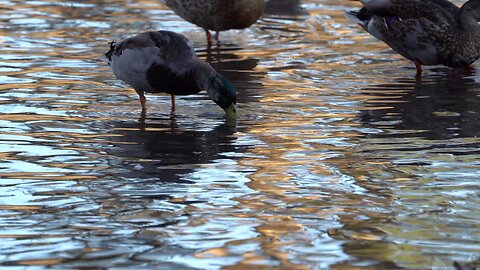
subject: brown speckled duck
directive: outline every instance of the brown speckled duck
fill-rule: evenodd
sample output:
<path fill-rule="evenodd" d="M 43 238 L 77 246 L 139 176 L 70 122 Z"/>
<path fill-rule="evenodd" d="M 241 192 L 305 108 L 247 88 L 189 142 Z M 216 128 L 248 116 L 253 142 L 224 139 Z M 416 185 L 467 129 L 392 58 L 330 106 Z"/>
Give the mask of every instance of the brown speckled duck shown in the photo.
<path fill-rule="evenodd" d="M 418 75 L 422 73 L 421 65 L 443 65 L 458 68 L 467 68 L 480 57 L 480 18 L 480 0 L 471 0 L 467 2 L 460 8 L 446 0 L 361 0 L 364 7 L 357 11 L 346 11 L 347 17 L 359 23 L 364 29 L 375 37 L 383 41 L 399 54 L 415 63 Z"/>
<path fill-rule="evenodd" d="M 208 44 L 212 44 L 212 37 L 209 30 L 216 31 L 215 38 L 218 42 L 219 32 L 231 29 L 243 29 L 248 27 L 255 23 L 263 14 L 265 5 L 264 0 L 160 0 L 170 8 L 178 15 L 187 21 L 203 28 L 206 32 Z"/>

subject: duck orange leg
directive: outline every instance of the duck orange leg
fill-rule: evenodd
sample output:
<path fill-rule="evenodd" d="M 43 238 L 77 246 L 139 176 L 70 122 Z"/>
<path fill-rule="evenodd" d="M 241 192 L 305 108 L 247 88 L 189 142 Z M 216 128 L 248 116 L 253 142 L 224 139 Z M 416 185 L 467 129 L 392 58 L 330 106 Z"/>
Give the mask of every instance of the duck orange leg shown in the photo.
<path fill-rule="evenodd" d="M 146 108 L 146 97 L 145 97 L 143 92 L 139 93 L 138 93 L 141 106 L 142 110 L 142 114 L 145 114 L 147 109 Z"/>
<path fill-rule="evenodd" d="M 175 95 L 172 94 L 171 97 L 171 111 L 174 112 L 175 112 L 176 108 L 175 101 L 176 100 Z"/>
<path fill-rule="evenodd" d="M 208 29 L 205 29 L 207 40 L 208 45 L 211 46 L 212 44 L 212 36 Z"/>
<path fill-rule="evenodd" d="M 417 59 L 413 62 L 415 63 L 416 70 L 416 74 L 417 78 L 419 76 L 421 76 L 422 72 L 422 63 Z"/>

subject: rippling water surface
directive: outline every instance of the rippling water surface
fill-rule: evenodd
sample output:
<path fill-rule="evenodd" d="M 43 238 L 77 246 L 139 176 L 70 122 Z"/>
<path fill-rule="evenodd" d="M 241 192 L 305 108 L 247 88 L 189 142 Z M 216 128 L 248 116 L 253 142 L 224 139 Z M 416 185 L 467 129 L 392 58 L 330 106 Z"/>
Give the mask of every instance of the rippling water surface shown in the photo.
<path fill-rule="evenodd" d="M 207 48 L 203 31 L 181 19 L 155 0 L 124 0 L 40 1 L 2 0 L 0 8 L 0 268 L 91 268 L 98 267 L 155 269 L 452 269 L 455 261 L 462 264 L 478 261 L 480 246 L 480 194 L 478 184 L 480 169 L 480 85 L 478 71 L 471 74 L 458 74 L 446 68 L 427 68 L 421 80 L 414 79 L 414 66 L 343 18 L 343 9 L 359 7 L 359 2 L 318 0 L 269 2 L 264 18 L 248 30 L 221 32 L 222 45 Z M 148 95 L 150 109 L 145 120 L 139 119 L 140 105 L 133 90 L 114 78 L 101 56 L 108 48 L 107 42 L 154 29 L 176 30 L 190 38 L 199 55 L 232 81 L 238 91 L 241 116 L 236 124 L 226 120 L 221 110 L 203 94 L 177 98 L 177 114 L 170 116 L 170 97 L 159 95 Z"/>

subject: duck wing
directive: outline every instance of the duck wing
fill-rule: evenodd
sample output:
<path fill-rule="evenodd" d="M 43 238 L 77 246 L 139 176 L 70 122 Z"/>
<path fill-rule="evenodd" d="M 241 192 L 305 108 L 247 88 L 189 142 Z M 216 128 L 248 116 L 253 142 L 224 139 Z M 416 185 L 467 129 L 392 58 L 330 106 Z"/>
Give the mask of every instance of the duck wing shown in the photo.
<path fill-rule="evenodd" d="M 425 19 L 433 23 L 440 24 L 446 24 L 450 25 L 456 23 L 455 16 L 459 9 L 457 6 L 446 0 L 361 0 L 362 3 L 369 14 L 384 17 L 396 17 L 403 20 L 412 19 Z"/>
<path fill-rule="evenodd" d="M 445 0 L 362 0 L 364 7 L 357 12 L 347 12 L 347 17 L 352 18 L 357 22 L 368 32 L 377 38 L 383 41 L 399 54 L 412 61 L 419 61 L 423 64 L 430 65 L 438 64 L 442 59 L 442 47 L 447 36 L 447 31 L 458 24 L 455 18 L 460 8 Z"/>
<path fill-rule="evenodd" d="M 119 49 L 125 50 L 130 48 L 134 49 L 149 48 L 156 52 L 154 55 L 150 55 L 156 64 L 162 65 L 172 70 L 172 72 L 178 72 L 180 73 L 191 67 L 190 65 L 192 61 L 197 61 L 198 59 L 194 50 L 188 39 L 184 36 L 170 31 L 153 31 L 151 32 L 146 32 L 136 36 L 134 38 L 125 40 L 121 45 Z"/>
<path fill-rule="evenodd" d="M 200 90 L 196 84 L 195 69 L 199 61 L 188 39 L 182 35 L 168 31 L 157 31 L 155 32 L 146 32 L 119 42 L 115 47 L 112 68 L 118 77 L 129 84 L 137 90 L 155 93 L 156 92 L 165 92 L 171 94 L 190 94 L 199 92 Z"/>
<path fill-rule="evenodd" d="M 215 0 L 162 0 L 160 1 L 170 8 L 176 14 L 185 20 L 196 25 L 201 27 L 205 29 L 212 29 L 216 16 L 223 10 L 218 10 L 218 6 L 222 6 Z M 223 7 L 226 9 L 228 8 L 228 4 Z M 229 0 L 231 5 L 235 0 L 233 1 Z"/>
<path fill-rule="evenodd" d="M 442 60 L 438 57 L 441 55 L 442 45 L 446 33 L 445 28 L 424 18 L 416 19 L 409 19 L 403 20 L 396 18 L 383 18 L 374 16 L 368 26 L 369 32 L 376 37 L 383 41 L 395 51 L 404 57 L 412 61 L 420 61 L 421 64 L 428 65 L 433 65 L 437 64 Z"/>

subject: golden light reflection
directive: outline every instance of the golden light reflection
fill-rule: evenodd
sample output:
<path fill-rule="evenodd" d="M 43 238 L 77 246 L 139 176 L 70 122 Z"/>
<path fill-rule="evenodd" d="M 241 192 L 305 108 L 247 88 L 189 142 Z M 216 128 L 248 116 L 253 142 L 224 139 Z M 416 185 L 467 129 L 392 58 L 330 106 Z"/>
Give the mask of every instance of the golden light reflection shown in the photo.
<path fill-rule="evenodd" d="M 90 263 L 104 262 L 105 257 L 93 258 L 107 246 L 112 249 L 112 260 L 131 260 L 159 263 L 174 258 L 214 261 L 226 269 L 316 269 L 323 266 L 335 269 L 364 269 L 355 265 L 387 262 L 388 266 L 423 269 L 432 258 L 422 254 L 421 244 L 404 244 L 409 241 L 452 240 L 441 233 L 458 233 L 441 222 L 441 217 L 456 211 L 456 200 L 467 194 L 460 188 L 439 189 L 429 200 L 418 195 L 433 177 L 453 171 L 442 164 L 450 163 L 474 171 L 477 160 L 471 149 L 459 155 L 440 153 L 426 163 L 424 157 L 433 146 L 432 140 L 411 134 L 433 134 L 437 127 L 427 127 L 422 123 L 446 124 L 443 130 L 461 132 L 465 122 L 477 120 L 475 82 L 453 79 L 449 84 L 471 90 L 463 105 L 465 109 L 428 108 L 435 103 L 436 91 L 429 91 L 427 85 L 442 86 L 442 81 L 427 77 L 425 85 L 411 77 L 413 66 L 344 18 L 343 9 L 360 7 L 360 2 L 303 0 L 305 12 L 300 14 L 269 14 L 250 29 L 233 32 L 218 49 L 205 49 L 202 31 L 162 7 L 157 0 L 121 1 L 79 1 L 77 6 L 58 0 L 28 2 L 12 0 L 13 5 L 0 4 L 0 16 L 5 25 L 0 31 L 2 63 L 0 94 L 2 136 L 0 187 L 9 203 L 0 204 L 0 211 L 17 212 L 25 229 L 35 229 L 39 234 L 5 233 L 0 238 L 26 240 L 55 237 L 40 229 L 49 226 L 62 237 L 69 237 L 81 247 L 65 251 L 67 255 L 82 253 L 75 260 Z M 192 38 L 201 58 L 210 60 L 217 69 L 231 78 L 238 90 L 239 106 L 246 114 L 238 123 L 236 133 L 216 130 L 223 120 L 207 111 L 197 119 L 191 116 L 204 107 L 194 107 L 178 113 L 179 126 L 188 126 L 184 132 L 175 131 L 175 124 L 139 128 L 138 101 L 133 90 L 119 83 L 101 58 L 109 41 L 159 27 L 181 32 Z M 62 266 L 66 261 L 50 254 L 50 250 L 35 250 L 50 259 L 19 260 L 10 263 L 16 266 Z M 453 148 L 479 143 L 473 128 L 469 138 L 461 138 Z M 50 243 L 46 241 L 20 247 L 10 253 L 18 255 Z M 145 122 L 163 122 L 164 112 L 155 108 Z M 223 172 L 248 179 L 245 183 L 223 179 Z M 396 213 L 421 207 L 421 218 Z M 467 119 L 458 122 L 432 121 L 432 117 L 452 118 L 461 116 Z M 17 229 L 20 225 L 0 215 L 2 226 Z M 406 134 L 401 142 L 391 142 L 388 133 Z M 421 153 L 401 152 L 412 145 L 422 147 Z M 231 226 L 242 227 L 243 231 L 232 236 Z M 166 107 L 167 103 L 159 100 L 151 104 Z M 171 142 L 181 151 L 168 150 Z M 226 258 L 234 258 L 235 262 L 226 264 Z M 66 224 L 57 214 L 69 218 Z M 202 133 L 206 126 L 214 130 Z M 430 177 L 420 177 L 426 170 Z M 197 176 L 210 169 L 210 174 Z M 451 143 L 441 140 L 438 145 Z"/>
<path fill-rule="evenodd" d="M 22 211 L 34 211 L 41 210 L 44 208 L 41 206 L 35 206 L 29 205 L 31 206 L 25 205 L 0 205 L 0 210 L 5 210 Z"/>
<path fill-rule="evenodd" d="M 17 261 L 15 262 L 19 265 L 30 266 L 50 266 L 57 265 L 61 263 L 66 261 L 66 259 L 39 259 L 37 260 L 25 260 Z"/>

